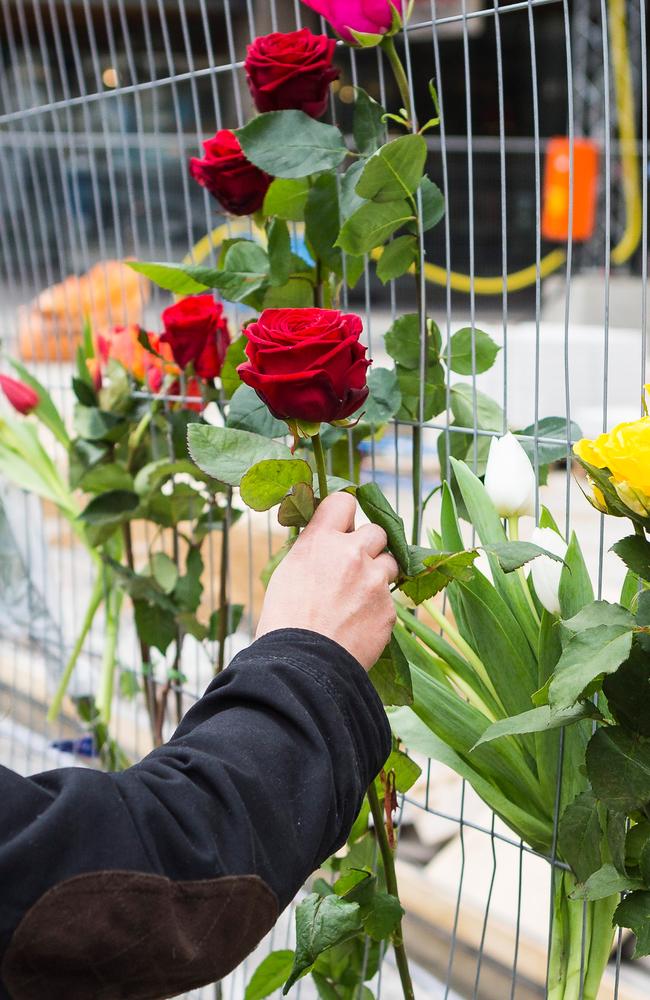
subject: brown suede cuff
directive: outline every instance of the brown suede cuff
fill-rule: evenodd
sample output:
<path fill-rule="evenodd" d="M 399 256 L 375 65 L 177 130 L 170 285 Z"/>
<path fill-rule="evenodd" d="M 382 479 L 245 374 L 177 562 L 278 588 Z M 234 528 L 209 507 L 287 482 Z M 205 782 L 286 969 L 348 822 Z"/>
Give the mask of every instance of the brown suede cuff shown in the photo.
<path fill-rule="evenodd" d="M 175 882 L 158 875 L 124 871 L 103 871 L 80 875 L 55 885 L 30 908 L 16 929 L 2 964 L 2 979 L 13 1000 L 161 1000 L 220 979 L 237 966 L 271 928 L 278 916 L 277 897 L 258 876 L 231 876 L 197 881 Z"/>

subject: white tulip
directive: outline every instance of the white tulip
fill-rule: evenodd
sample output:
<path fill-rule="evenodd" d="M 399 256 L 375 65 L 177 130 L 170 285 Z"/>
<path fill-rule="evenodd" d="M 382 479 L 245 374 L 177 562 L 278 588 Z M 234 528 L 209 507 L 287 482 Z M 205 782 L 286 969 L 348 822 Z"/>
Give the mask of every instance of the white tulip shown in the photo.
<path fill-rule="evenodd" d="M 560 614 L 559 593 L 560 576 L 563 568 L 563 564 L 546 556 L 539 556 L 531 562 L 531 574 L 536 594 L 543 607 L 551 614 Z M 542 528 L 536 527 L 530 539 L 531 542 L 564 559 L 567 551 L 567 544 L 557 532 L 550 528 Z"/>
<path fill-rule="evenodd" d="M 508 432 L 502 438 L 493 438 L 491 442 L 484 482 L 486 490 L 500 517 L 511 518 L 535 514 L 536 477 L 533 467 L 525 451 L 512 433 Z"/>

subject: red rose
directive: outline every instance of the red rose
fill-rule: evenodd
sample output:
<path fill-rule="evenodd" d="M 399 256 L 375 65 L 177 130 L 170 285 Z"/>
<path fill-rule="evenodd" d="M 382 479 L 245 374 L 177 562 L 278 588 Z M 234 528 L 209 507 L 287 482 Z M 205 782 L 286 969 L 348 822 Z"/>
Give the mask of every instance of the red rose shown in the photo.
<path fill-rule="evenodd" d="M 6 375 L 0 375 L 0 387 L 3 391 L 6 398 L 16 411 L 23 415 L 27 415 L 39 405 L 40 397 L 33 388 L 23 382 Z"/>
<path fill-rule="evenodd" d="M 192 158 L 190 162 L 190 174 L 199 184 L 207 189 L 221 204 L 226 211 L 236 215 L 250 215 L 261 207 L 272 178 L 249 162 L 243 154 L 238 140 L 231 130 L 221 130 L 211 139 L 206 140 L 203 144 L 205 155 L 204 159 Z"/>
<path fill-rule="evenodd" d="M 323 35 L 314 35 L 308 28 L 297 31 L 286 33 L 273 33 L 256 39 L 248 48 L 245 63 L 248 84 L 256 107 L 261 112 L 296 109 L 316 118 L 322 117 L 327 107 L 330 83 L 340 75 L 339 69 L 331 66 L 335 48 L 335 41 Z"/>
<path fill-rule="evenodd" d="M 212 379 L 219 375 L 230 340 L 228 326 L 221 304 L 214 301 L 212 296 L 204 294 L 183 299 L 163 311 L 162 316 L 164 331 L 160 339 L 169 345 L 174 359 L 182 370 L 192 362 L 195 374 L 201 378 Z"/>
<path fill-rule="evenodd" d="M 308 308 L 266 309 L 256 321 L 247 326 L 244 332 L 248 340 L 246 351 L 249 361 L 237 367 L 241 380 L 253 388 L 278 419 L 329 422 L 345 418 L 358 409 L 368 395 L 366 372 L 370 362 L 365 358 L 366 348 L 358 342 L 363 324 L 358 316 L 328 309 Z"/>

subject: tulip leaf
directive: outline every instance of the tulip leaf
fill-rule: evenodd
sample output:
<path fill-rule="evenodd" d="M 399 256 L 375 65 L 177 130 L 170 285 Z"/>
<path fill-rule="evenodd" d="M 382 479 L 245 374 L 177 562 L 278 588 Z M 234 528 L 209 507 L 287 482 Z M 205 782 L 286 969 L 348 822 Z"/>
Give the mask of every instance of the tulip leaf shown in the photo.
<path fill-rule="evenodd" d="M 312 893 L 296 907 L 296 947 L 293 968 L 283 988 L 284 996 L 299 978 L 308 971 L 321 953 L 357 935 L 362 928 L 359 903 L 349 903 L 335 894 L 323 896 Z"/>
<path fill-rule="evenodd" d="M 603 832 L 599 818 L 596 798 L 591 790 L 587 789 L 575 798 L 564 811 L 560 819 L 558 830 L 558 844 L 561 855 L 571 866 L 579 882 L 584 882 L 601 867 L 601 843 Z"/>
<path fill-rule="evenodd" d="M 409 664 L 394 633 L 379 659 L 370 670 L 368 675 L 384 705 L 396 706 L 413 704 L 413 694 Z"/>
<path fill-rule="evenodd" d="M 336 244 L 347 253 L 357 255 L 369 253 L 373 248 L 382 244 L 399 228 L 414 217 L 412 209 L 406 201 L 400 200 L 379 204 L 372 202 L 365 202 L 346 220 L 341 229 Z"/>
<path fill-rule="evenodd" d="M 564 557 L 566 566 L 561 571 L 559 590 L 559 600 L 562 617 L 567 619 L 574 615 L 586 605 L 593 601 L 594 595 L 590 575 L 585 563 L 576 534 L 572 532 L 567 550 Z"/>
<path fill-rule="evenodd" d="M 266 192 L 263 207 L 263 215 L 272 216 L 290 221 L 303 221 L 305 208 L 310 187 L 308 178 L 289 179 L 275 178 Z"/>
<path fill-rule="evenodd" d="M 355 91 L 356 96 L 353 121 L 353 134 L 358 152 L 366 156 L 374 153 L 386 142 L 386 127 L 383 120 L 384 109 L 361 88 L 356 86 Z"/>
<path fill-rule="evenodd" d="M 567 709 L 578 700 L 583 693 L 600 674 L 612 674 L 629 657 L 632 640 L 632 631 L 628 625 L 601 625 L 574 634 L 564 649 L 556 668 L 555 674 L 548 689 L 549 703 L 553 710 Z"/>
<path fill-rule="evenodd" d="M 626 537 L 616 542 L 611 548 L 622 560 L 628 568 L 643 580 L 650 581 L 650 542 L 645 538 L 635 534 Z"/>
<path fill-rule="evenodd" d="M 303 527 L 308 524 L 315 510 L 314 488 L 307 483 L 299 482 L 293 487 L 291 491 L 281 502 L 278 513 L 278 522 L 284 527 Z"/>
<path fill-rule="evenodd" d="M 348 152 L 339 128 L 320 122 L 299 110 L 285 110 L 260 114 L 235 132 L 244 153 L 248 160 L 275 178 L 295 179 L 307 177 L 311 174 L 336 168 L 345 158 Z"/>
<path fill-rule="evenodd" d="M 596 900 L 603 899 L 611 895 L 643 888 L 643 882 L 639 879 L 634 879 L 620 873 L 613 864 L 606 863 L 594 872 L 583 882 L 578 884 L 570 895 L 570 899 Z"/>
<path fill-rule="evenodd" d="M 476 746 L 510 735 L 545 732 L 560 728 L 586 718 L 602 718 L 593 703 L 587 701 L 553 714 L 548 704 L 520 714 L 496 721 L 488 728 L 475 745 Z"/>
<path fill-rule="evenodd" d="M 287 435 L 288 429 L 286 422 L 279 420 L 272 415 L 266 405 L 259 397 L 253 388 L 245 384 L 241 384 L 236 390 L 232 396 L 225 426 L 255 433 L 271 438 L 283 437 Z"/>
<path fill-rule="evenodd" d="M 621 727 L 604 726 L 598 729 L 589 742 L 586 753 L 586 763 L 589 780 L 596 796 L 607 808 L 628 813 L 643 809 L 650 801 L 650 741 Z"/>
<path fill-rule="evenodd" d="M 418 244 L 416 238 L 411 235 L 403 235 L 390 242 L 385 246 L 376 268 L 377 275 L 384 284 L 405 274 L 413 264 L 418 254 Z"/>
<path fill-rule="evenodd" d="M 258 462 L 269 459 L 292 459 L 290 449 L 284 444 L 247 431 L 192 423 L 188 429 L 188 445 L 191 456 L 201 470 L 214 478 L 231 486 L 238 486 L 242 478 L 249 469 Z"/>
<path fill-rule="evenodd" d="M 631 929 L 636 936 L 635 948 L 633 955 L 633 959 L 641 958 L 650 954 L 650 891 L 633 891 L 619 904 L 613 915 L 613 921 L 616 925 Z"/>
<path fill-rule="evenodd" d="M 262 1000 L 281 987 L 291 971 L 294 955 L 293 951 L 286 949 L 271 952 L 258 966 L 246 988 L 243 1000 Z"/>
<path fill-rule="evenodd" d="M 466 375 L 476 374 L 484 372 L 491 368 L 500 349 L 488 334 L 476 328 L 465 327 L 455 333 L 451 338 L 448 346 L 444 352 L 444 356 L 450 368 L 456 373 Z"/>
<path fill-rule="evenodd" d="M 561 557 L 531 542 L 513 541 L 508 541 L 487 546 L 486 550 L 495 555 L 502 569 L 508 574 L 540 556 L 545 556 L 557 562 L 565 563 Z"/>
<path fill-rule="evenodd" d="M 299 459 L 273 459 L 263 460 L 253 465 L 241 479 L 240 485 L 241 499 L 251 508 L 258 511 L 264 511 L 281 502 L 289 490 L 298 483 L 308 484 L 311 488 L 313 473 L 307 462 Z"/>
<path fill-rule="evenodd" d="M 381 526 L 386 532 L 388 540 L 388 547 L 404 574 L 408 574 L 410 558 L 403 520 L 393 509 L 379 488 L 375 483 L 369 483 L 357 488 L 356 497 L 360 506 L 370 521 Z"/>
<path fill-rule="evenodd" d="M 409 134 L 396 139 L 381 147 L 367 162 L 356 187 L 357 194 L 364 198 L 379 202 L 387 202 L 400 201 L 413 195 L 421 180 L 425 164 L 427 151 L 426 142 L 422 136 L 415 134 Z"/>

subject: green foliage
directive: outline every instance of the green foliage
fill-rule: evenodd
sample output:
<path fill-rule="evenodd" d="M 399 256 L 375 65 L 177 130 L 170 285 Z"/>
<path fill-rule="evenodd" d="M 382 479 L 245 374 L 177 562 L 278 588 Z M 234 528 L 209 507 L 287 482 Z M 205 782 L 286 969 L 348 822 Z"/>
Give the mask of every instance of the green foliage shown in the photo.
<path fill-rule="evenodd" d="M 590 741 L 586 754 L 587 773 L 595 795 L 608 808 L 629 813 L 642 809 L 650 802 L 650 744 L 643 738 L 618 726 L 609 726 L 598 729 Z"/>
<path fill-rule="evenodd" d="M 293 963 L 294 952 L 289 949 L 274 951 L 267 955 L 255 971 L 248 984 L 244 996 L 244 1000 L 262 1000 L 281 987 L 290 974 Z"/>
<path fill-rule="evenodd" d="M 414 218 L 412 207 L 405 200 L 381 203 L 365 202 L 348 217 L 341 228 L 336 245 L 351 255 L 362 255 L 383 244 L 399 228 Z"/>
<path fill-rule="evenodd" d="M 397 413 L 401 404 L 401 397 L 396 372 L 388 369 L 372 367 L 369 371 L 367 378 L 367 382 L 369 389 L 369 395 L 360 409 L 364 422 L 370 425 L 374 428 L 387 422 Z"/>
<path fill-rule="evenodd" d="M 292 179 L 276 178 L 271 184 L 267 191 L 263 206 L 263 213 L 267 216 L 273 216 L 290 221 L 303 221 L 305 208 L 310 187 L 308 178 Z"/>
<path fill-rule="evenodd" d="M 451 370 L 459 374 L 467 375 L 484 372 L 491 368 L 500 349 L 494 342 L 487 333 L 475 328 L 467 327 L 456 332 L 451 338 L 449 343 L 444 352 L 444 357 Z"/>
<path fill-rule="evenodd" d="M 489 546 L 490 553 L 495 555 L 503 571 L 507 573 L 512 572 L 538 557 L 543 555 L 555 561 L 563 563 L 562 558 L 551 552 L 533 543 L 517 541 L 507 541 Z"/>
<path fill-rule="evenodd" d="M 594 680 L 603 674 L 611 674 L 626 660 L 630 652 L 632 637 L 630 626 L 624 625 L 609 625 L 603 624 L 574 634 L 567 644 L 557 665 L 555 676 L 549 687 L 549 703 L 554 710 L 566 709 L 573 705 Z"/>
<path fill-rule="evenodd" d="M 384 109 L 375 101 L 361 87 L 355 87 L 356 98 L 355 102 L 353 124 L 353 134 L 358 152 L 364 155 L 370 155 L 376 152 L 386 141 L 386 128 L 383 121 Z"/>
<path fill-rule="evenodd" d="M 425 175 L 420 182 L 418 189 L 420 197 L 421 209 L 421 227 L 423 233 L 436 226 L 444 216 L 445 212 L 445 202 L 444 197 L 438 186 Z"/>
<path fill-rule="evenodd" d="M 614 920 L 619 925 L 633 930 L 636 936 L 636 943 L 633 958 L 637 959 L 650 954 L 650 891 L 634 891 L 619 904 L 614 914 Z"/>
<path fill-rule="evenodd" d="M 419 250 L 416 238 L 411 235 L 404 235 L 398 237 L 387 244 L 384 248 L 380 259 L 377 264 L 377 275 L 384 284 L 405 274 L 414 263 L 417 258 Z"/>
<path fill-rule="evenodd" d="M 289 179 L 305 178 L 314 173 L 335 168 L 342 162 L 348 152 L 341 133 L 336 127 L 325 124 L 297 110 L 288 110 L 260 114 L 235 132 L 246 158 L 273 177 Z"/>
<path fill-rule="evenodd" d="M 269 265 L 269 281 L 272 287 L 282 286 L 287 283 L 292 271 L 292 259 L 290 237 L 288 226 L 284 220 L 275 218 L 268 227 L 268 246 L 267 250 Z"/>
<path fill-rule="evenodd" d="M 409 665 L 395 634 L 393 634 L 388 645 L 384 650 L 380 658 L 374 665 L 368 675 L 384 705 L 407 705 L 412 704 L 413 696 Z"/>
<path fill-rule="evenodd" d="M 241 479 L 240 486 L 242 500 L 251 508 L 260 511 L 267 510 L 281 501 L 290 489 L 300 482 L 311 486 L 313 475 L 311 468 L 305 461 L 298 459 L 272 459 L 259 462 L 252 466 Z"/>
<path fill-rule="evenodd" d="M 650 543 L 646 538 L 636 534 L 625 537 L 614 544 L 612 549 L 632 572 L 645 581 L 650 581 Z"/>
<path fill-rule="evenodd" d="M 199 424 L 192 424 L 188 430 L 188 446 L 192 457 L 198 467 L 208 475 L 232 486 L 238 486 L 246 472 L 258 462 L 270 459 L 292 459 L 290 449 L 284 444 L 247 431 Z"/>
<path fill-rule="evenodd" d="M 308 524 L 315 510 L 315 500 L 313 487 L 305 482 L 298 482 L 280 504 L 278 515 L 278 520 L 281 525 L 287 527 L 301 528 Z"/>
<path fill-rule="evenodd" d="M 558 844 L 563 856 L 571 866 L 579 881 L 584 882 L 601 867 L 601 846 L 602 830 L 596 806 L 596 800 L 591 790 L 585 790 L 567 808 L 561 817 L 558 832 Z"/>
<path fill-rule="evenodd" d="M 357 501 L 369 520 L 385 529 L 388 540 L 388 548 L 395 558 L 402 572 L 407 575 L 409 571 L 410 554 L 405 532 L 404 521 L 396 513 L 390 505 L 379 488 L 375 483 L 368 483 L 358 488 L 356 494 Z"/>
<path fill-rule="evenodd" d="M 277 419 L 271 414 L 266 405 L 258 396 L 254 389 L 247 385 L 240 383 L 232 396 L 226 422 L 227 427 L 247 431 L 270 438 L 285 437 L 289 431 L 286 422 Z"/>
<path fill-rule="evenodd" d="M 296 947 L 293 967 L 283 989 L 285 995 L 296 981 L 309 970 L 321 953 L 357 934 L 361 928 L 360 907 L 358 903 L 350 903 L 333 894 L 322 896 L 312 892 L 296 909 Z"/>
<path fill-rule="evenodd" d="M 246 338 L 243 334 L 232 341 L 227 350 L 225 359 L 220 376 L 223 389 L 227 399 L 231 398 L 236 390 L 242 383 L 236 370 L 238 365 L 246 362 L 247 358 L 245 351 L 245 347 L 247 342 Z"/>
<path fill-rule="evenodd" d="M 367 161 L 356 187 L 356 193 L 363 198 L 378 202 L 398 202 L 413 195 L 421 180 L 426 158 L 426 143 L 421 135 L 411 134 L 394 140 L 383 146 Z"/>

